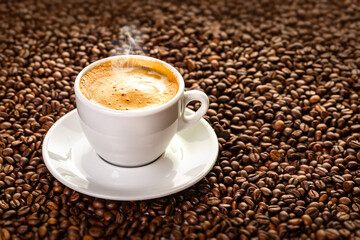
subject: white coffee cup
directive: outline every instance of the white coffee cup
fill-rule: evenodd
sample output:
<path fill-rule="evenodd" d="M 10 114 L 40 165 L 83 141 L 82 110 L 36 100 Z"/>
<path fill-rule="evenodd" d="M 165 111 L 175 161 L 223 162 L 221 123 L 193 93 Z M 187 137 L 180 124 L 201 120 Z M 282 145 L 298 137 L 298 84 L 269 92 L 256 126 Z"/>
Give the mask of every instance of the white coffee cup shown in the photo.
<path fill-rule="evenodd" d="M 98 155 L 105 160 L 115 165 L 127 167 L 135 167 L 144 165 L 152 162 L 162 155 L 176 133 L 193 124 L 200 120 L 207 110 L 209 106 L 209 101 L 207 95 L 200 91 L 196 90 L 184 91 L 184 80 L 178 71 L 170 65 L 160 60 L 149 57 L 137 55 L 123 55 L 106 58 L 95 62 L 89 65 L 80 72 L 75 81 L 75 91 L 77 108 L 83 130 L 88 140 Z M 80 90 L 80 80 L 85 73 L 96 66 L 106 61 L 122 59 L 123 58 L 132 58 L 159 63 L 173 73 L 177 80 L 179 88 L 177 94 L 169 101 L 159 106 L 143 110 L 136 110 L 126 111 L 110 109 L 87 99 Z M 185 116 L 186 105 L 192 101 L 201 101 L 201 106 L 192 116 Z"/>

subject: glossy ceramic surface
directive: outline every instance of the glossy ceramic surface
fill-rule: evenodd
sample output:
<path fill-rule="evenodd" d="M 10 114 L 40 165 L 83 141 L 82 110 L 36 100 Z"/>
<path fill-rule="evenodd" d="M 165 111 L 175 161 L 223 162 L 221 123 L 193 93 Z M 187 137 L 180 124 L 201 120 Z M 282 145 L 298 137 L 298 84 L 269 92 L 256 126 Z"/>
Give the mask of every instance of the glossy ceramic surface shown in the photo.
<path fill-rule="evenodd" d="M 45 164 L 54 177 L 67 186 L 79 192 L 92 196 L 106 199 L 121 200 L 142 200 L 160 197 L 172 194 L 188 188 L 203 178 L 212 168 L 217 158 L 218 150 L 218 143 L 216 135 L 210 125 L 203 119 L 175 135 L 163 155 L 155 161 L 145 166 L 132 168 L 115 166 L 102 160 L 93 150 L 83 132 L 77 110 L 75 109 L 58 120 L 47 133 L 43 143 L 43 156 Z M 191 115 L 192 111 L 187 109 L 187 115 Z"/>
<path fill-rule="evenodd" d="M 83 130 L 91 146 L 95 149 L 96 153 L 109 162 L 119 166 L 136 167 L 152 162 L 163 153 L 176 133 L 181 130 L 194 124 L 201 119 L 207 111 L 209 104 L 209 100 L 206 94 L 198 90 L 191 90 L 184 92 L 184 80 L 178 71 L 170 65 L 158 59 L 145 56 L 135 55 L 120 55 L 99 60 L 89 65 L 80 72 L 75 80 L 74 87 L 77 108 Z M 130 61 L 137 61 L 139 65 L 151 68 L 155 66 L 163 68 L 172 73 L 178 82 L 179 88 L 177 94 L 169 101 L 159 106 L 148 109 L 142 109 L 130 111 L 124 111 L 107 108 L 88 99 L 83 95 L 80 89 L 80 81 L 83 75 L 94 67 L 104 62 L 114 61 Z M 195 113 L 188 117 L 184 115 L 187 103 L 195 100 L 201 102 L 201 106 Z"/>

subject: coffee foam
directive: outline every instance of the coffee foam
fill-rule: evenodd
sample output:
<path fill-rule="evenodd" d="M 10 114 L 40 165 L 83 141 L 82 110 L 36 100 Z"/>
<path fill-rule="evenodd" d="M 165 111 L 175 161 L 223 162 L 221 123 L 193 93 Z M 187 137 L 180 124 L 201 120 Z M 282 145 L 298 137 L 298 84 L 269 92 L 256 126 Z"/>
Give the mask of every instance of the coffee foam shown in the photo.
<path fill-rule="evenodd" d="M 123 60 L 110 60 L 100 64 L 87 72 L 83 75 L 80 81 L 80 88 L 85 97 L 92 101 L 105 107 L 117 110 L 128 110 L 149 109 L 163 104 L 171 100 L 176 94 L 178 90 L 178 84 L 175 76 L 171 71 L 160 64 L 154 63 L 147 61 L 135 59 L 127 59 Z"/>

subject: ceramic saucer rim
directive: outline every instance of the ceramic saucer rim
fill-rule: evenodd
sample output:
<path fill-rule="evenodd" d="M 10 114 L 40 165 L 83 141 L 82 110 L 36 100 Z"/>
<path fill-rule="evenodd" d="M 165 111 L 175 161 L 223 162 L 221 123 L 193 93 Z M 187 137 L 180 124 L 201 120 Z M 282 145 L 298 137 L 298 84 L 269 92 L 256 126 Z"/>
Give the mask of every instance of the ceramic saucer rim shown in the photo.
<path fill-rule="evenodd" d="M 57 121 L 53 125 L 48 131 L 44 139 L 42 149 L 42 154 L 44 162 L 46 166 L 52 175 L 59 181 L 66 186 L 74 190 L 86 195 L 104 199 L 126 201 L 135 201 L 153 199 L 168 196 L 182 191 L 192 186 L 198 182 L 206 176 L 211 170 L 215 164 L 217 159 L 219 150 L 217 137 L 213 129 L 210 125 L 206 120 L 202 118 L 197 124 L 201 121 L 201 126 L 206 129 L 205 131 L 209 136 L 208 141 L 210 141 L 212 145 L 216 146 L 213 156 L 210 162 L 212 163 L 206 166 L 206 170 L 199 175 L 188 181 L 184 184 L 173 188 L 168 188 L 167 190 L 149 194 L 145 195 L 130 196 L 120 195 L 110 195 L 102 193 L 98 191 L 94 192 L 80 187 L 70 181 L 66 181 L 62 175 L 60 175 L 51 162 L 52 160 L 48 153 L 47 146 L 49 141 L 54 134 L 58 127 L 66 120 L 73 117 L 79 118 L 76 108 L 63 116 Z M 121 168 L 123 167 L 112 166 L 115 168 Z M 181 133 L 177 133 L 176 135 L 181 135 Z M 77 164 L 72 163 L 73 166 Z M 82 129 L 79 130 L 83 133 Z M 121 191 L 121 188 L 117 189 Z"/>

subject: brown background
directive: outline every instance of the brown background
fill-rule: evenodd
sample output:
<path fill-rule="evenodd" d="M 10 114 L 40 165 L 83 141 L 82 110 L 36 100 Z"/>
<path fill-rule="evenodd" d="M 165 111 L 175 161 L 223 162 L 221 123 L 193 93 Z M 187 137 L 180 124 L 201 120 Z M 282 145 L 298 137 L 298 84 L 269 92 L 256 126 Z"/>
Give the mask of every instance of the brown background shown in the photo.
<path fill-rule="evenodd" d="M 223 239 L 274 239 L 295 237 L 305 239 L 359 239 L 360 181 L 360 114 L 359 109 L 360 75 L 360 9 L 358 1 L 96 1 L 68 1 L 1 1 L 0 6 L 0 215 L 0 239 L 115 239 L 119 238 L 141 239 L 198 239 L 212 238 Z M 52 177 L 44 165 L 41 154 L 42 141 L 47 131 L 56 120 L 76 107 L 72 83 L 80 70 L 93 61 L 112 55 L 127 53 L 129 42 L 124 26 L 128 26 L 129 33 L 137 40 L 138 46 L 131 44 L 135 53 L 141 53 L 167 61 L 178 69 L 184 77 L 187 89 L 199 89 L 208 94 L 211 104 L 206 117 L 218 136 L 220 152 L 216 165 L 208 175 L 196 185 L 175 195 L 149 201 L 119 202 L 96 199 L 78 193 L 64 186 Z"/>

